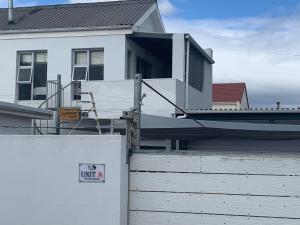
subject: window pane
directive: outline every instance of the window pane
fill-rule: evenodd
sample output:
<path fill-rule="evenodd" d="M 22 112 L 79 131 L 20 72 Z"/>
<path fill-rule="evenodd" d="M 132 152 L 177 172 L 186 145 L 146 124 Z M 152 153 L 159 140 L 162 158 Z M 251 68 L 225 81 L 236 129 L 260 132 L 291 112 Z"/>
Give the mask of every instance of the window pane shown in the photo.
<path fill-rule="evenodd" d="M 47 83 L 47 63 L 35 63 L 34 66 L 34 72 L 33 81 L 34 87 L 46 87 Z"/>
<path fill-rule="evenodd" d="M 87 67 L 75 67 L 74 70 L 73 80 L 86 80 L 87 71 Z"/>
<path fill-rule="evenodd" d="M 102 65 L 91 65 L 89 69 L 89 80 L 103 80 L 104 74 L 103 76 L 104 72 L 104 66 Z"/>
<path fill-rule="evenodd" d="M 75 64 L 78 65 L 87 65 L 87 52 L 85 51 L 78 51 L 76 52 L 75 53 Z"/>
<path fill-rule="evenodd" d="M 99 65 L 104 64 L 104 52 L 102 51 L 91 51 L 90 54 L 90 64 L 93 65 Z"/>
<path fill-rule="evenodd" d="M 19 69 L 18 83 L 19 82 L 30 82 L 31 80 L 31 70 L 30 68 L 28 69 Z"/>
<path fill-rule="evenodd" d="M 31 100 L 31 84 L 19 84 L 19 87 L 18 100 Z"/>
<path fill-rule="evenodd" d="M 21 53 L 20 56 L 20 66 L 31 66 L 32 64 L 32 54 L 30 53 Z"/>
<path fill-rule="evenodd" d="M 47 53 L 43 53 L 39 52 L 41 53 L 35 53 L 35 62 L 38 63 L 47 63 Z"/>

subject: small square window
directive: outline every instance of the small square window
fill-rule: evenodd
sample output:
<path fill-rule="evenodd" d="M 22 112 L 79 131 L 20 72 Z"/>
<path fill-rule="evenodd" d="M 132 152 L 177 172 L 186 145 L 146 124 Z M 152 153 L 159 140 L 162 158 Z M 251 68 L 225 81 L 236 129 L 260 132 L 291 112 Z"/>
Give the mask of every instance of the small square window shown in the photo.
<path fill-rule="evenodd" d="M 85 51 L 78 51 L 76 52 L 75 53 L 75 64 L 78 65 L 87 65 L 88 60 L 87 59 L 87 52 Z"/>
<path fill-rule="evenodd" d="M 93 65 L 103 65 L 104 63 L 104 52 L 102 51 L 91 51 L 90 54 L 90 64 Z"/>
<path fill-rule="evenodd" d="M 77 81 L 86 80 L 87 74 L 87 67 L 74 67 L 74 69 L 73 80 Z"/>
<path fill-rule="evenodd" d="M 32 53 L 21 53 L 20 56 L 20 66 L 31 66 L 32 64 Z"/>
<path fill-rule="evenodd" d="M 24 83 L 29 82 L 29 83 L 31 82 L 32 70 L 31 68 L 21 69 L 21 68 L 19 69 L 18 82 Z"/>
<path fill-rule="evenodd" d="M 41 52 L 37 53 L 35 55 L 35 63 L 47 63 L 47 53 Z"/>

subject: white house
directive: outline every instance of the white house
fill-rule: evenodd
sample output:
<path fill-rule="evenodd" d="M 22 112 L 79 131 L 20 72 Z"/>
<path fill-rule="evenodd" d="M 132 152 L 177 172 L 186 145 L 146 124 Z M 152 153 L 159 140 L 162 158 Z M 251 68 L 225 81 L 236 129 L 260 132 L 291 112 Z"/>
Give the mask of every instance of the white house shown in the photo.
<path fill-rule="evenodd" d="M 96 105 L 101 118 L 120 117 L 122 110 L 128 110 L 133 107 L 134 83 L 132 79 L 136 73 L 140 73 L 155 88 L 181 107 L 199 109 L 212 107 L 212 64 L 214 63 L 211 49 L 203 50 L 189 34 L 171 34 L 166 32 L 155 0 L 136 0 L 132 1 L 121 1 L 90 3 L 12 8 L 10 16 L 7 9 L 0 9 L 0 98 L 4 101 L 37 107 L 46 99 L 56 92 L 56 76 L 61 73 L 63 86 L 73 83 L 64 92 L 63 106 L 81 106 L 83 110 L 91 107 L 83 104 L 78 100 L 90 100 L 80 93 L 91 91 L 95 95 Z M 143 113 L 165 116 L 171 116 L 175 111 L 174 107 L 170 106 L 155 94 L 143 86 L 143 90 L 147 95 L 143 102 Z M 52 102 L 48 102 L 45 106 L 51 107 Z"/>

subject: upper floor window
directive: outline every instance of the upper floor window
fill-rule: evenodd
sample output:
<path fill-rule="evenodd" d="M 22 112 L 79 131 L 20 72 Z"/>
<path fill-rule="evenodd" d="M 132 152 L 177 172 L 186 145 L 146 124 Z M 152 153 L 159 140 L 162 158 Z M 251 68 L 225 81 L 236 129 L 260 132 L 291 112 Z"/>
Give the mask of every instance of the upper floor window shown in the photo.
<path fill-rule="evenodd" d="M 104 78 L 104 51 L 102 50 L 98 50 L 94 49 L 96 50 L 77 50 L 73 51 L 73 73 L 72 78 L 74 81 L 99 80 L 103 80 Z"/>
<path fill-rule="evenodd" d="M 46 99 L 47 91 L 47 51 L 33 51 L 29 52 L 18 52 L 18 63 L 17 78 L 17 82 L 18 100 L 42 100 Z"/>

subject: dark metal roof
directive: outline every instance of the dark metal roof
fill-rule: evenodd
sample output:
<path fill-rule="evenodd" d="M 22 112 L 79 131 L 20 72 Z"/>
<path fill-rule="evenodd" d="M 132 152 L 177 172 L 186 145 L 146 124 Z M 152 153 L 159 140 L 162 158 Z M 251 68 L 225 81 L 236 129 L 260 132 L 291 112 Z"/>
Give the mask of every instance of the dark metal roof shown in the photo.
<path fill-rule="evenodd" d="M 14 8 L 14 12 L 15 24 L 8 24 L 8 14 L 7 9 L 0 9 L 0 31 L 13 31 L 51 29 L 76 28 L 86 28 L 109 27 L 126 27 L 134 25 L 138 20 L 156 1 L 154 0 L 129 0 L 125 1 L 100 2 L 94 3 L 69 4 L 45 6 L 27 7 Z"/>
<path fill-rule="evenodd" d="M 220 121 L 241 122 L 258 123 L 279 124 L 296 124 L 300 125 L 300 109 L 258 109 L 236 110 L 195 110 L 189 109 L 185 110 L 188 115 L 196 119 L 215 121 Z M 182 112 L 177 111 L 176 115 L 182 115 Z"/>

